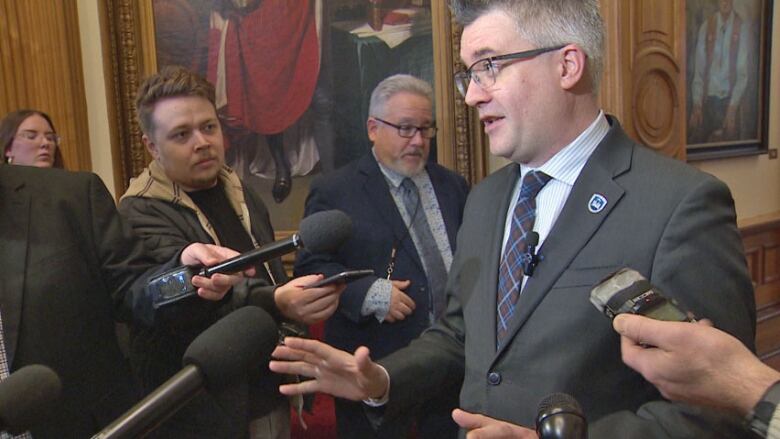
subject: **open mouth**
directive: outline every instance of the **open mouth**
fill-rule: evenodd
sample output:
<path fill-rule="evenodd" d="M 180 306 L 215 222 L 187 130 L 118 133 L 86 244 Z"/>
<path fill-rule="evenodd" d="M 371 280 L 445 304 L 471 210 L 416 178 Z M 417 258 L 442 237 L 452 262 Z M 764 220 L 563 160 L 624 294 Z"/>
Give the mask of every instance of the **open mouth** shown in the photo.
<path fill-rule="evenodd" d="M 504 117 L 490 116 L 485 116 L 480 119 L 486 127 L 490 126 L 496 122 L 504 119 L 502 118 Z"/>
<path fill-rule="evenodd" d="M 500 125 L 500 122 L 504 120 L 504 117 L 492 116 L 484 116 L 479 119 L 484 125 L 484 129 L 486 133 L 490 132 L 496 126 Z"/>

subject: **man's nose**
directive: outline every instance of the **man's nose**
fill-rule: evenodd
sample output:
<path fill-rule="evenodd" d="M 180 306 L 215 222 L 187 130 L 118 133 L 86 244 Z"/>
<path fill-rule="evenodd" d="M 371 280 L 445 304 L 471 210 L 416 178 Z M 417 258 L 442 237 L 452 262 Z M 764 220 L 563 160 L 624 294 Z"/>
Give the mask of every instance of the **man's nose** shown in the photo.
<path fill-rule="evenodd" d="M 489 100 L 489 95 L 485 89 L 481 86 L 473 79 L 471 79 L 467 86 L 466 93 L 464 99 L 465 103 L 470 106 L 475 107 L 479 104 L 485 102 Z"/>
<path fill-rule="evenodd" d="M 414 134 L 409 140 L 410 145 L 419 146 L 423 145 L 426 139 L 422 136 L 422 132 L 419 128 L 417 128 Z"/>
<path fill-rule="evenodd" d="M 198 149 L 207 147 L 211 145 L 211 143 L 207 135 L 199 130 L 195 130 L 193 135 L 195 142 L 195 147 Z"/>

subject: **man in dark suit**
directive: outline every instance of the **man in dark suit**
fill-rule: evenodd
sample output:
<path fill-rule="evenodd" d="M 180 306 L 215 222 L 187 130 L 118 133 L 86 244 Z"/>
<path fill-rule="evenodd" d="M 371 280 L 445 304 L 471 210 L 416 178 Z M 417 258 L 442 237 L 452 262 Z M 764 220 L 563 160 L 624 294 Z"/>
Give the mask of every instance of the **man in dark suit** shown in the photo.
<path fill-rule="evenodd" d="M 120 351 L 114 332 L 114 319 L 129 321 L 131 308 L 138 304 L 151 269 L 158 271 L 182 264 L 214 264 L 236 253 L 198 243 L 188 247 L 157 269 L 145 256 L 141 242 L 133 237 L 120 220 L 110 195 L 97 175 L 23 166 L 0 165 L 0 261 L 4 268 L 0 273 L 0 309 L 6 357 L 11 372 L 29 364 L 43 364 L 53 369 L 62 380 L 62 396 L 58 405 L 41 424 L 32 428 L 35 439 L 88 437 L 107 425 L 131 406 L 138 398 L 126 363 Z M 202 296 L 223 295 L 238 276 L 216 276 L 210 279 L 196 277 L 193 281 Z"/>
<path fill-rule="evenodd" d="M 350 240 L 334 254 L 312 254 L 302 250 L 296 263 L 296 274 L 321 273 L 329 275 L 349 269 L 373 269 L 376 275 L 351 282 L 342 295 L 338 310 L 326 323 L 325 339 L 334 346 L 350 351 L 366 345 L 375 357 L 381 358 L 405 346 L 431 324 L 445 310 L 444 287 L 468 189 L 465 179 L 436 164 L 427 162 L 430 140 L 435 134 L 432 106 L 432 89 L 426 82 L 409 75 L 394 75 L 380 82 L 372 93 L 367 124 L 368 135 L 373 144 L 371 152 L 341 169 L 313 181 L 306 205 L 305 216 L 327 209 L 338 209 L 347 213 L 352 220 L 354 231 Z M 438 401 L 421 410 L 417 429 L 425 437 L 444 437 L 455 434 L 456 428 L 448 413 L 457 401 L 453 398 Z M 375 436 L 359 404 L 337 399 L 336 404 L 339 437 L 362 438 Z M 375 437 L 403 438 L 406 422 L 385 423 Z"/>
<path fill-rule="evenodd" d="M 272 370 L 313 372 L 320 380 L 282 389 L 290 393 L 321 389 L 354 399 L 388 397 L 383 417 L 390 419 L 419 397 L 438 392 L 465 370 L 459 409 L 452 415 L 463 429 L 489 438 L 513 423 L 514 437 L 536 437 L 533 427 L 539 401 L 552 392 L 565 392 L 577 398 L 590 422 L 590 437 L 706 437 L 739 432 L 722 426 L 714 429 L 707 423 L 726 420 L 691 407 L 668 404 L 651 384 L 621 362 L 619 339 L 607 319 L 588 302 L 591 288 L 607 275 L 626 265 L 636 270 L 685 307 L 752 347 L 755 329 L 755 306 L 729 190 L 723 183 L 680 162 L 659 155 L 627 138 L 616 119 L 601 112 L 596 101 L 603 56 L 603 25 L 597 0 L 500 1 L 452 0 L 452 11 L 463 26 L 460 55 L 468 69 L 455 77 L 466 103 L 477 110 L 489 137 L 491 152 L 514 162 L 482 181 L 469 196 L 447 287 L 448 307 L 444 318 L 406 348 L 374 364 L 362 348 L 353 356 L 309 341 L 292 340 L 274 356 L 293 360 L 301 358 L 299 349 L 317 354 L 305 359 L 318 367 L 312 371 L 306 363 L 272 363 Z M 318 359 L 324 357 L 332 367 L 324 370 Z"/>

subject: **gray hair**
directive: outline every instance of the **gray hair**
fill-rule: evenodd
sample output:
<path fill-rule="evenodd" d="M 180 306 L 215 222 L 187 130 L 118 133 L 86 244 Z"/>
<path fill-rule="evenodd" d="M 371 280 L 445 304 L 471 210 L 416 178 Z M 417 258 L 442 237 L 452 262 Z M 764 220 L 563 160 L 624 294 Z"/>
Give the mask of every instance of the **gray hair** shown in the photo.
<path fill-rule="evenodd" d="M 387 101 L 397 94 L 404 92 L 421 96 L 427 99 L 432 105 L 434 97 L 433 90 L 429 83 L 416 77 L 406 74 L 396 74 L 382 80 L 375 88 L 371 94 L 369 108 L 369 116 L 380 117 L 385 117 Z"/>
<path fill-rule="evenodd" d="M 472 23 L 484 14 L 495 11 L 503 11 L 516 21 L 518 34 L 523 39 L 533 44 L 538 48 L 551 47 L 567 44 L 575 44 L 581 47 L 587 56 L 587 64 L 593 86 L 593 95 L 598 92 L 604 61 L 604 26 L 599 7 L 599 0 L 450 0 L 450 8 L 456 21 L 464 27 Z"/>

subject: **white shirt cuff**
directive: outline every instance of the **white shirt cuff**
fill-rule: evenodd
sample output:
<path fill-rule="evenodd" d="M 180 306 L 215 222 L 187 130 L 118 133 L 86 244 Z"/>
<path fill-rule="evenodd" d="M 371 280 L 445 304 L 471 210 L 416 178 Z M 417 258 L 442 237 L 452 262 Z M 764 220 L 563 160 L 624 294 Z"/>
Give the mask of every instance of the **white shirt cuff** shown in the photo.
<path fill-rule="evenodd" d="M 381 407 L 387 404 L 389 400 L 390 381 L 390 377 L 388 372 L 383 366 L 379 365 L 381 369 L 385 374 L 388 383 L 387 390 L 384 395 L 379 398 L 368 398 L 363 400 L 363 403 L 371 407 Z"/>

